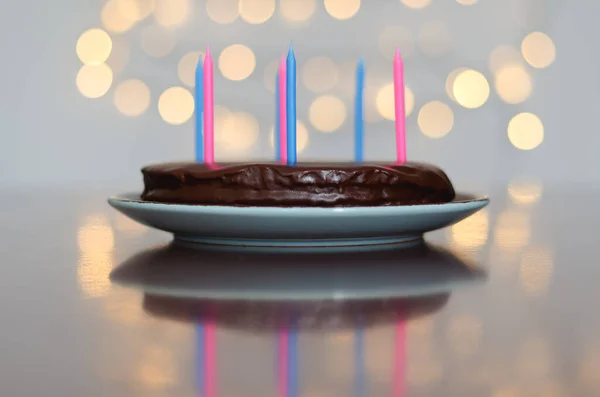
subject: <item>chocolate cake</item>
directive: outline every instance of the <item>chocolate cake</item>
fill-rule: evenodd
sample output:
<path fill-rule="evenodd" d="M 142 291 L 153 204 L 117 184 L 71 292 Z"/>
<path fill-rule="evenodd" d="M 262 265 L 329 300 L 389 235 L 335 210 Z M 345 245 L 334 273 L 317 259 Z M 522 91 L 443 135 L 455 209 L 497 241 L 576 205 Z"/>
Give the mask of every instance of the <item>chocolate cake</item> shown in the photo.
<path fill-rule="evenodd" d="M 142 169 L 145 187 L 142 196 L 143 200 L 158 202 L 207 205 L 299 207 L 391 206 L 445 203 L 453 200 L 455 196 L 453 186 L 444 172 L 435 166 L 417 163 L 406 163 L 402 165 L 389 165 L 345 163 L 307 163 L 294 166 L 274 163 L 268 164 L 228 164 L 210 165 L 189 162 L 185 163 L 167 163 L 147 166 Z"/>

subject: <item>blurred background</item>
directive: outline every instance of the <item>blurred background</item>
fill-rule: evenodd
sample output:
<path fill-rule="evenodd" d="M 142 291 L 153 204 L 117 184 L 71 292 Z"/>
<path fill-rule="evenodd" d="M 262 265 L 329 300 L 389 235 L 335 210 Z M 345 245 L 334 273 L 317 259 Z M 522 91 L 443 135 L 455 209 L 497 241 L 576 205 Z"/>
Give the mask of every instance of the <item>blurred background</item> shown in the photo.
<path fill-rule="evenodd" d="M 16 3 L 1 13 L 0 42 L 5 56 L 0 68 L 3 78 L 0 182 L 5 185 L 89 185 L 138 189 L 141 185 L 139 167 L 152 162 L 193 159 L 194 66 L 206 45 L 210 43 L 215 60 L 217 160 L 273 158 L 274 84 L 276 62 L 293 39 L 298 63 L 299 159 L 352 159 L 354 76 L 357 59 L 364 57 L 367 69 L 366 94 L 366 159 L 393 160 L 393 111 L 391 58 L 396 46 L 400 46 L 406 66 L 409 159 L 439 163 L 461 187 L 486 189 L 493 181 L 513 182 L 513 188 L 537 191 L 544 184 L 598 181 L 596 153 L 600 136 L 593 132 L 600 89 L 596 70 L 600 61 L 593 42 L 599 31 L 594 19 L 600 7 L 597 1 L 517 0 L 108 0 L 60 0 L 49 3 L 39 0 Z"/>

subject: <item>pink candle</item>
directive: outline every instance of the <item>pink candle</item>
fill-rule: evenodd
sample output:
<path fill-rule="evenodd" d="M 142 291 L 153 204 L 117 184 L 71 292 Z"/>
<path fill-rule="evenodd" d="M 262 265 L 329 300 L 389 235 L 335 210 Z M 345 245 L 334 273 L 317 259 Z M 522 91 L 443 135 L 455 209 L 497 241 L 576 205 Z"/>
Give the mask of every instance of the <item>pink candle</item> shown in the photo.
<path fill-rule="evenodd" d="M 216 325 L 212 319 L 205 322 L 205 344 L 204 348 L 205 354 L 205 375 L 204 379 L 205 384 L 204 397 L 215 397 L 216 357 Z"/>
<path fill-rule="evenodd" d="M 285 55 L 282 55 L 278 72 L 279 74 L 278 78 L 279 82 L 279 98 L 280 126 L 279 131 L 280 135 L 279 139 L 280 147 L 278 148 L 280 155 L 280 159 L 283 164 L 287 164 L 287 130 L 286 95 L 287 95 L 286 88 L 286 60 Z"/>
<path fill-rule="evenodd" d="M 399 49 L 397 49 L 395 55 L 393 64 L 394 86 L 395 116 L 396 148 L 397 158 L 397 162 L 401 164 L 406 162 L 406 131 L 405 108 L 404 67 L 402 59 L 400 55 Z"/>
<path fill-rule="evenodd" d="M 395 341 L 394 375 L 393 382 L 393 397 L 403 397 L 405 394 L 405 375 L 406 345 L 406 321 L 402 319 L 396 324 Z"/>
<path fill-rule="evenodd" d="M 212 58 L 210 52 L 209 46 L 207 44 L 206 53 L 204 60 L 204 111 L 204 160 L 206 164 L 214 164 L 214 87 L 213 64 Z"/>

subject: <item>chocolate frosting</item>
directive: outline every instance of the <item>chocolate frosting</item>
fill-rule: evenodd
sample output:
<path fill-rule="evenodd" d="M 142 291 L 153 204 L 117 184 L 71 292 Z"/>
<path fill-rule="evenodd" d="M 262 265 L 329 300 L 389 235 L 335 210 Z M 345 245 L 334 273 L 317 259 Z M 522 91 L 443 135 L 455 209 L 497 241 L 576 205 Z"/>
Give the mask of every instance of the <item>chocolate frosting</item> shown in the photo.
<path fill-rule="evenodd" d="M 142 169 L 145 187 L 141 199 L 157 202 L 214 205 L 264 206 L 308 206 L 313 207 L 410 205 L 442 203 L 452 201 L 455 196 L 453 186 L 444 172 L 435 166 L 418 163 L 407 163 L 400 165 L 361 164 L 353 163 L 306 163 L 293 166 L 275 163 L 221 164 L 210 165 L 191 163 L 167 163 L 147 166 Z"/>

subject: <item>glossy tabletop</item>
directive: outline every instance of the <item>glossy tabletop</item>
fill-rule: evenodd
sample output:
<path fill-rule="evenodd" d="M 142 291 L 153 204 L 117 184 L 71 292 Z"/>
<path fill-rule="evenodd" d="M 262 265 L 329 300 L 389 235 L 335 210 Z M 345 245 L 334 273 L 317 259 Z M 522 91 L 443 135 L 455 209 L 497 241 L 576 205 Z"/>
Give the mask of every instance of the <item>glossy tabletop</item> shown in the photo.
<path fill-rule="evenodd" d="M 494 187 L 489 207 L 453 227 L 426 235 L 428 246 L 357 253 L 342 252 L 317 254 L 229 251 L 170 245 L 170 236 L 134 223 L 109 207 L 105 199 L 115 191 L 82 192 L 63 190 L 0 190 L 0 321 L 0 396 L 166 396 L 197 397 L 448 396 L 539 397 L 600 395 L 600 328 L 597 251 L 600 191 L 530 184 Z"/>

